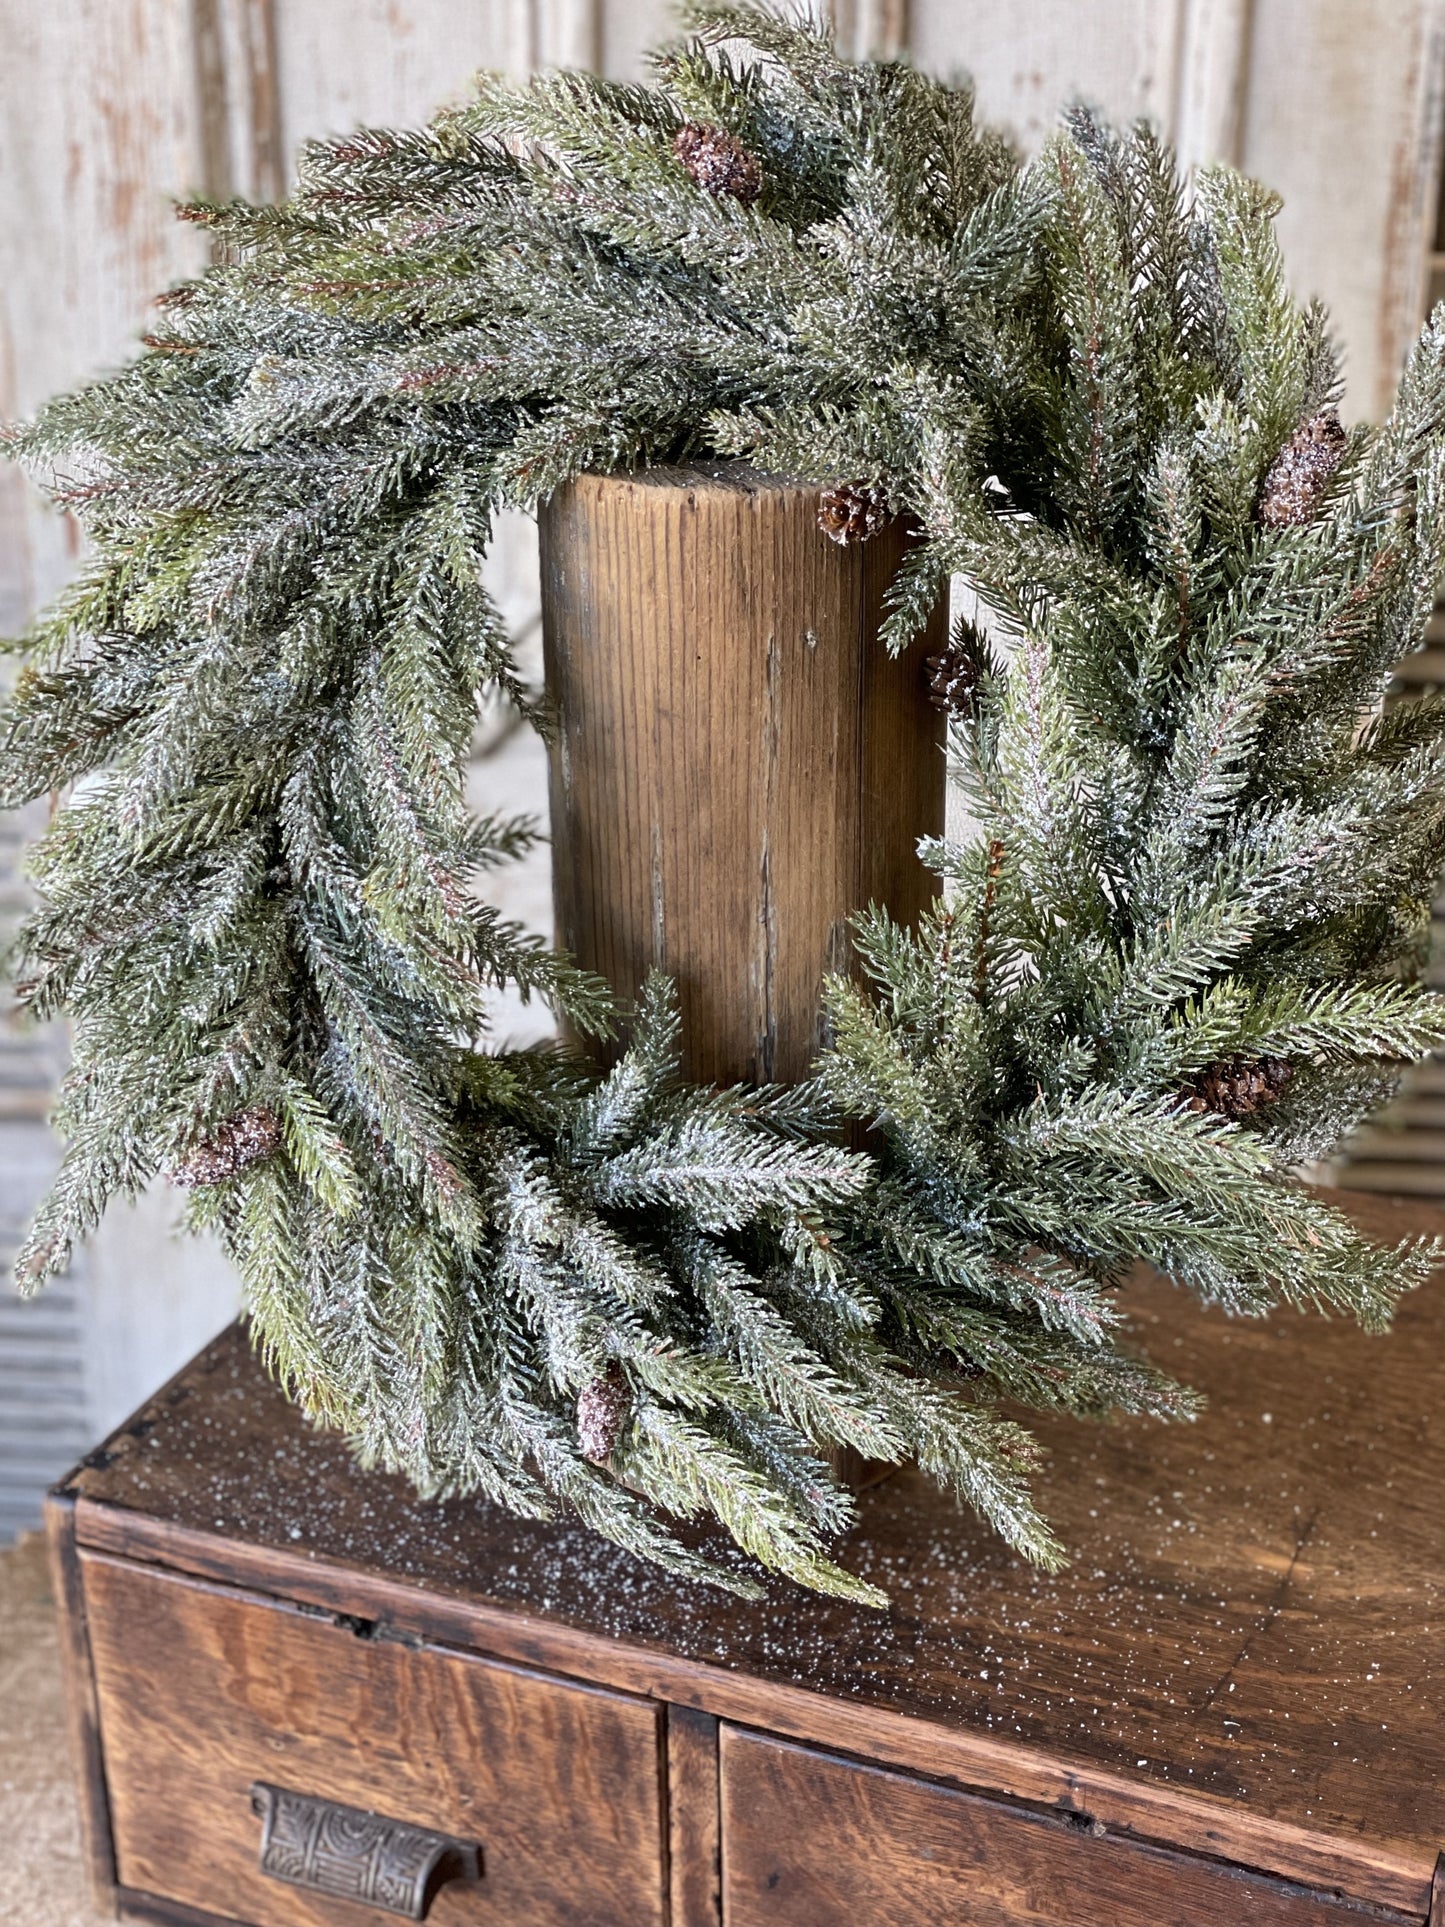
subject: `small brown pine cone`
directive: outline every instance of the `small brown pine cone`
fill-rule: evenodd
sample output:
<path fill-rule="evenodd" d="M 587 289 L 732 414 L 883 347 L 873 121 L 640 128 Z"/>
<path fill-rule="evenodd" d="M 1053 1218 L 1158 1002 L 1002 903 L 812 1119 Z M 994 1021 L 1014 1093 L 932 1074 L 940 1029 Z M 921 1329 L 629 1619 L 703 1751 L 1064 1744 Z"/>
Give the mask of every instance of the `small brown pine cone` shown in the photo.
<path fill-rule="evenodd" d="M 1290 1062 L 1274 1056 L 1252 1057 L 1239 1055 L 1210 1064 L 1197 1075 L 1185 1092 L 1189 1109 L 1196 1112 L 1210 1112 L 1234 1120 L 1241 1120 L 1282 1099 L 1288 1089 L 1293 1074 Z"/>
<path fill-rule="evenodd" d="M 1343 457 L 1347 435 L 1336 414 L 1327 409 L 1301 423 L 1272 462 L 1261 486 L 1257 512 L 1259 521 L 1271 528 L 1298 526 L 1311 521 L 1317 512 L 1330 479 Z"/>
<path fill-rule="evenodd" d="M 863 483 L 851 482 L 823 489 L 818 514 L 818 527 L 836 543 L 845 544 L 866 541 L 881 530 L 890 518 L 882 491 Z"/>
<path fill-rule="evenodd" d="M 208 1139 L 191 1150 L 171 1171 L 172 1182 L 187 1188 L 216 1184 L 236 1175 L 248 1166 L 272 1155 L 279 1149 L 282 1141 L 281 1120 L 270 1105 L 255 1105 L 226 1119 Z"/>
<path fill-rule="evenodd" d="M 972 716 L 976 713 L 979 684 L 988 662 L 988 644 L 982 632 L 972 623 L 959 621 L 946 646 L 939 654 L 926 658 L 924 664 L 930 701 L 934 707 L 957 716 Z"/>
<path fill-rule="evenodd" d="M 730 197 L 746 206 L 758 200 L 763 184 L 762 172 L 758 161 L 735 135 L 718 126 L 697 122 L 687 122 L 678 131 L 673 140 L 673 152 L 696 185 L 717 198 Z"/>
<path fill-rule="evenodd" d="M 630 1392 L 620 1366 L 613 1362 L 608 1367 L 605 1374 L 586 1385 L 578 1395 L 576 1411 L 578 1444 L 584 1458 L 597 1465 L 604 1465 L 610 1460 L 631 1412 Z"/>

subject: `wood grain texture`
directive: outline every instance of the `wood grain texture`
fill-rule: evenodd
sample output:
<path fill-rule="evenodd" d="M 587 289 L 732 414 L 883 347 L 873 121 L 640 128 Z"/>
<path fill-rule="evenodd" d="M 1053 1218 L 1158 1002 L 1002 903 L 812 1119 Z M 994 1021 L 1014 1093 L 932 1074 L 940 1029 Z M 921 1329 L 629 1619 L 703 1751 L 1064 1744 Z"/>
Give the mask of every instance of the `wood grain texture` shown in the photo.
<path fill-rule="evenodd" d="M 653 1704 L 374 1634 L 373 1630 L 87 1553 L 84 1581 L 121 1885 L 266 1927 L 375 1927 L 372 1908 L 271 1880 L 258 1869 L 259 1826 L 249 1793 L 258 1780 L 479 1843 L 485 1872 L 480 1882 L 448 1882 L 427 1915 L 439 1927 L 663 1927 L 664 1910 L 659 1711 Z"/>
<path fill-rule="evenodd" d="M 1277 228 L 1292 286 L 1302 297 L 1320 296 L 1330 307 L 1334 334 L 1347 347 L 1347 404 L 1352 418 L 1378 418 L 1390 407 L 1405 348 L 1418 331 L 1425 304 L 1426 261 L 1439 177 L 1442 95 L 1445 90 L 1445 9 L 1439 0 L 1399 0 L 1387 6 L 1352 0 L 1253 0 L 1239 158 L 1244 169 L 1284 196 Z"/>
<path fill-rule="evenodd" d="M 816 527 L 820 490 L 733 467 L 582 477 L 557 493 L 540 517 L 547 687 L 560 719 L 550 767 L 558 941 L 629 998 L 656 967 L 678 982 L 687 1075 L 708 1082 L 792 1080 L 805 1076 L 820 1043 L 819 994 L 824 973 L 850 965 L 849 916 L 876 900 L 910 923 L 933 897 L 933 880 L 915 854 L 918 837 L 942 832 L 945 775 L 941 717 L 928 701 L 922 659 L 943 634 L 944 613 L 901 660 L 891 662 L 877 640 L 883 597 L 906 540 L 897 522 L 863 545 L 835 545 Z"/>
<path fill-rule="evenodd" d="M 104 1768 L 100 1716 L 92 1666 L 86 1608 L 76 1537 L 74 1497 L 62 1490 L 48 1495 L 45 1516 L 52 1584 L 59 1622 L 66 1714 L 79 1808 L 82 1850 L 94 1903 L 99 1912 L 109 1912 L 115 1905 L 116 1867 Z"/>
<path fill-rule="evenodd" d="M 198 183 L 209 195 L 222 200 L 238 195 L 254 201 L 273 201 L 283 193 L 290 161 L 283 153 L 274 0 L 191 0 L 191 37 L 196 74 L 198 134 L 201 172 Z"/>
<path fill-rule="evenodd" d="M 1306 1891 L 1097 1834 L 1058 1818 L 1035 1815 L 725 1726 L 721 1739 L 725 1917 L 729 1927 L 957 1927 L 1245 1927 L 1359 1927 L 1357 1910 Z"/>
<path fill-rule="evenodd" d="M 670 1927 L 722 1927 L 718 1739 L 719 1724 L 714 1716 L 675 1704 L 667 1709 Z"/>
<path fill-rule="evenodd" d="M 1248 94 L 1250 31 L 1254 0 L 1183 0 L 1173 120 L 1173 140 L 1182 165 L 1190 167 L 1221 161 L 1238 165 L 1244 105 Z"/>
<path fill-rule="evenodd" d="M 1027 151 L 1036 150 L 1056 124 L 1062 107 L 1071 98 L 1088 99 L 1121 123 L 1143 114 L 1166 130 L 1172 125 L 1183 17 L 1193 0 L 1035 0 L 1025 9 L 1004 0 L 974 0 L 965 10 L 948 0 L 910 0 L 907 34 L 908 53 L 926 70 L 938 74 L 967 71 L 976 84 L 981 118 L 1007 128 Z"/>
<path fill-rule="evenodd" d="M 856 59 L 896 60 L 907 52 L 910 0 L 826 0 L 823 12 L 831 25 L 839 45 L 849 57 Z"/>
<path fill-rule="evenodd" d="M 1445 1927 L 1445 1850 L 1443 1850 L 1437 1861 L 1431 1891 L 1430 1906 L 1426 1927 Z"/>
<path fill-rule="evenodd" d="M 310 139 L 349 132 L 359 124 L 408 125 L 428 119 L 442 104 L 465 97 L 471 75 L 484 68 L 523 71 L 531 63 L 533 42 L 533 0 L 500 0 L 458 5 L 456 0 L 274 0 L 276 57 L 279 74 L 282 150 L 289 168 L 300 145 Z"/>
<path fill-rule="evenodd" d="M 117 1894 L 116 1917 L 128 1927 L 236 1927 L 235 1917 L 218 1915 L 157 1896 L 121 1888 Z"/>
<path fill-rule="evenodd" d="M 1263 1326 L 1206 1312 L 1158 1281 L 1138 1279 L 1121 1298 L 1141 1348 L 1206 1391 L 1210 1409 L 1193 1427 L 1052 1420 L 1038 1427 L 1054 1458 L 1040 1495 L 1077 1562 L 1057 1577 L 1033 1573 L 914 1473 L 860 1495 L 861 1523 L 840 1554 L 894 1592 L 892 1610 L 879 1615 L 776 1585 L 757 1607 L 664 1578 L 575 1528 L 514 1520 L 479 1501 L 421 1502 L 400 1481 L 357 1473 L 340 1441 L 311 1432 L 268 1382 L 236 1333 L 212 1346 L 163 1403 L 142 1412 L 78 1478 L 81 1543 L 128 1552 L 627 1690 L 975 1789 L 1093 1817 L 1118 1830 L 1304 1881 L 1423 1920 L 1445 1831 L 1445 1518 L 1438 1497 L 1445 1484 L 1445 1292 L 1438 1283 L 1407 1300 L 1392 1336 L 1367 1341 L 1348 1324 L 1281 1315 Z M 1389 1239 L 1445 1228 L 1432 1208 L 1357 1196 L 1348 1206 L 1373 1234 Z"/>
<path fill-rule="evenodd" d="M 12 391 L 3 398 L 6 412 L 29 413 L 46 398 L 115 364 L 129 353 L 155 294 L 174 278 L 197 269 L 205 259 L 205 239 L 174 221 L 170 199 L 199 187 L 204 171 L 196 112 L 196 70 L 189 8 L 173 0 L 70 0 L 62 7 L 10 5 L 4 15 L 6 61 L 0 77 L 0 137 L 4 144 L 6 192 L 0 203 L 0 336 L 7 345 Z M 43 506 L 34 489 L 16 489 L 0 546 L 0 571 L 15 572 L 17 591 L 28 600 L 48 598 L 69 574 L 80 552 L 77 525 Z"/>

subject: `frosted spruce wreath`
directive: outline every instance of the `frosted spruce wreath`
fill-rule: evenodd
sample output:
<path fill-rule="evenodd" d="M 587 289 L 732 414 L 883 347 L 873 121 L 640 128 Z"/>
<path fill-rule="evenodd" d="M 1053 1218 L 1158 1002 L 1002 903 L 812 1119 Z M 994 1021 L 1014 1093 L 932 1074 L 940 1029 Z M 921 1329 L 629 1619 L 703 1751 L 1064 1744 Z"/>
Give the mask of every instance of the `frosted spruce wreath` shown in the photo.
<path fill-rule="evenodd" d="M 1324 318 L 1288 298 L 1263 190 L 1226 170 L 1204 172 L 1186 205 L 1169 158 L 1146 127 L 1118 137 L 1079 113 L 1028 167 L 973 121 L 971 96 L 896 65 L 851 65 L 814 33 L 749 10 L 699 12 L 647 90 L 570 74 L 497 84 L 420 132 L 368 132 L 306 149 L 297 194 L 281 208 L 197 207 L 225 262 L 173 293 L 138 365 L 48 407 L 18 443 L 90 529 L 91 561 L 30 639 L 5 726 L 4 796 L 69 793 L 32 860 L 39 901 L 21 940 L 29 1008 L 72 1014 L 75 1052 L 59 1111 L 70 1149 L 19 1263 L 26 1286 L 59 1269 L 111 1197 L 169 1172 L 241 1267 L 256 1344 L 303 1408 L 427 1490 L 478 1491 L 529 1515 L 560 1508 L 677 1573 L 754 1583 L 672 1537 L 663 1519 L 710 1513 L 757 1559 L 815 1588 L 880 1599 L 827 1555 L 853 1503 L 825 1470 L 826 1447 L 919 1463 L 1037 1561 L 1061 1556 L 1029 1500 L 1030 1437 L 992 1404 L 1187 1415 L 1189 1395 L 1119 1347 L 1112 1287 L 1142 1258 L 1209 1300 L 1254 1313 L 1281 1299 L 1384 1322 L 1427 1254 L 1374 1249 L 1329 1204 L 1286 1181 L 1388 1091 L 1395 1066 L 1445 1040 L 1445 1005 L 1415 984 L 1445 842 L 1445 701 L 1432 696 L 1373 714 L 1394 660 L 1419 641 L 1441 560 L 1445 337 L 1428 327 L 1385 427 L 1342 435 Z M 931 852 L 946 892 L 916 935 L 869 914 L 857 930 L 874 988 L 827 987 L 834 1042 L 805 1088 L 736 1092 L 681 1085 L 669 987 L 652 983 L 608 1075 L 572 1054 L 483 1048 L 488 985 L 547 996 L 583 1032 L 621 1022 L 604 987 L 529 942 L 472 895 L 473 877 L 524 847 L 526 825 L 467 819 L 461 777 L 481 696 L 529 703 L 478 574 L 497 508 L 533 504 L 575 473 L 719 453 L 831 483 L 831 533 L 862 538 L 884 504 L 924 532 L 895 588 L 887 641 L 901 649 L 955 570 L 968 575 L 1012 645 L 1004 662 L 966 627 L 933 668 L 977 830 Z M 848 1120 L 873 1126 L 870 1156 L 842 1149 Z"/>

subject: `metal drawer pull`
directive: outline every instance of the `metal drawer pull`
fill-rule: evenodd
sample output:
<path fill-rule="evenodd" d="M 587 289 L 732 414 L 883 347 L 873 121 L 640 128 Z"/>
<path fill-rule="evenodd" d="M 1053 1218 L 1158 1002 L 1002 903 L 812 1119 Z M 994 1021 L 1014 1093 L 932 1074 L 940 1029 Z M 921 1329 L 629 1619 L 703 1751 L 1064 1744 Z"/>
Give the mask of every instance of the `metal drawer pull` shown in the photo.
<path fill-rule="evenodd" d="M 263 1819 L 260 1870 L 272 1878 L 330 1896 L 362 1902 L 421 1922 L 438 1888 L 451 1878 L 479 1879 L 482 1855 L 478 1846 L 404 1822 L 258 1782 L 251 1787 L 252 1808 Z"/>

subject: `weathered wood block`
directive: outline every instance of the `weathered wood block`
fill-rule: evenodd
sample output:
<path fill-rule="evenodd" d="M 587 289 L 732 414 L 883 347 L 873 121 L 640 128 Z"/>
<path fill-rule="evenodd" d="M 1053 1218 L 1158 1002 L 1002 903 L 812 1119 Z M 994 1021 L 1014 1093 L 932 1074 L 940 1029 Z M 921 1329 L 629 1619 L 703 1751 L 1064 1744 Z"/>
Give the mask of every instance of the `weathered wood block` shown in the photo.
<path fill-rule="evenodd" d="M 706 1082 L 794 1080 L 806 1075 L 819 1044 L 819 990 L 825 972 L 850 968 L 849 917 L 874 901 L 911 923 L 934 897 L 935 881 L 915 854 L 918 838 L 943 832 L 945 783 L 942 716 L 928 701 L 923 661 L 946 637 L 945 609 L 903 657 L 892 661 L 877 640 L 886 591 L 906 550 L 904 524 L 896 520 L 866 543 L 840 547 L 817 528 L 819 489 L 729 466 L 581 477 L 554 496 L 540 515 L 544 644 L 557 730 L 550 763 L 558 942 L 629 997 L 655 965 L 678 982 L 687 1076 Z"/>
<path fill-rule="evenodd" d="M 862 1521 L 842 1556 L 892 1589 L 893 1610 L 877 1614 L 776 1584 L 761 1606 L 669 1580 L 575 1528 L 518 1521 L 479 1501 L 422 1502 L 398 1480 L 357 1471 L 341 1441 L 312 1431 L 263 1376 L 238 1330 L 224 1335 L 54 1492 L 50 1513 L 95 1886 L 125 1920 L 195 1927 L 370 1927 L 421 1912 L 441 1927 L 1317 1927 L 1445 1922 L 1437 1856 L 1445 1841 L 1445 1289 L 1408 1300 L 1393 1336 L 1367 1342 L 1348 1324 L 1283 1315 L 1262 1326 L 1223 1319 L 1147 1278 L 1124 1294 L 1146 1350 L 1186 1370 L 1212 1401 L 1196 1426 L 1043 1424 L 1055 1461 L 1043 1497 L 1078 1561 L 1060 1576 L 1036 1575 L 912 1471 L 861 1497 Z M 1350 1208 L 1382 1237 L 1439 1231 L 1445 1218 L 1429 1208 L 1358 1197 Z"/>

